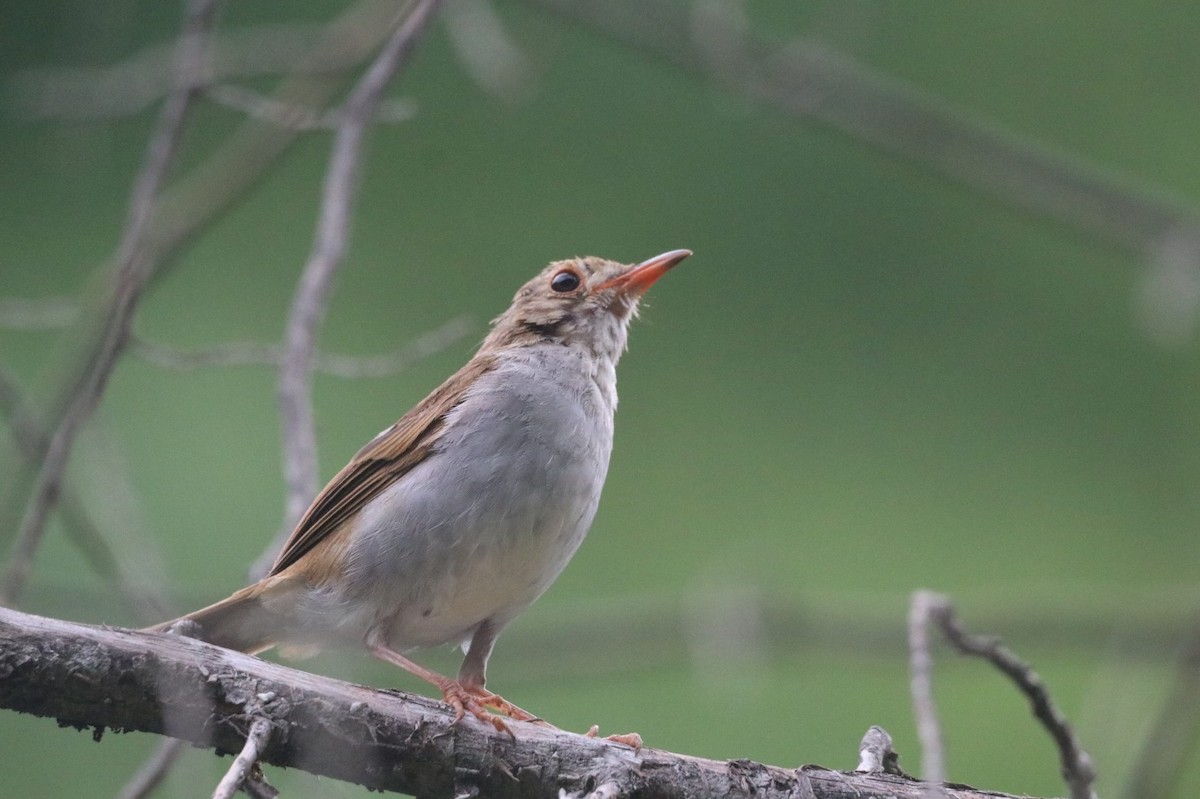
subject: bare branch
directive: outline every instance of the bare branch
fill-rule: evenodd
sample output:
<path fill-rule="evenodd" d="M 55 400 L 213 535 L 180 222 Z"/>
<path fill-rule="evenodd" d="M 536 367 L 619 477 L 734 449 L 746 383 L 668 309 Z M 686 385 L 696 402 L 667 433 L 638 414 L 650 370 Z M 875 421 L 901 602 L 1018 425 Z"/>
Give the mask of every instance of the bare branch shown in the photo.
<path fill-rule="evenodd" d="M 275 125 L 297 131 L 323 130 L 336 129 L 341 120 L 341 109 L 322 109 L 285 103 L 245 88 L 231 85 L 212 86 L 204 93 L 207 98 L 221 105 Z M 410 120 L 416 113 L 416 106 L 410 99 L 381 100 L 374 117 L 375 122 L 397 123 Z"/>
<path fill-rule="evenodd" d="M 886 797 L 917 799 L 927 786 L 896 776 L 838 772 L 814 766 L 783 768 L 741 760 L 719 762 L 648 748 L 637 750 L 532 723 L 512 722 L 515 740 L 470 718 L 453 724 L 453 713 L 444 703 L 395 691 L 380 691 L 302 672 L 177 635 L 161 635 L 76 624 L 0 608 L 0 707 L 57 719 L 64 725 L 163 733 L 170 713 L 172 735 L 221 752 L 241 751 L 247 726 L 258 717 L 272 723 L 273 733 L 259 754 L 262 762 L 299 769 L 371 788 L 434 798 L 462 794 L 495 797 L 558 797 L 561 792 L 586 795 L 609 783 L 617 786 L 617 795 L 666 799 L 705 796 L 832 799 Z M 1004 795 L 955 786 L 945 791 L 953 799 L 1005 799 Z"/>
<path fill-rule="evenodd" d="M 117 556 L 80 498 L 65 487 L 60 491 L 59 506 L 67 538 L 84 557 L 88 564 L 124 601 L 134 618 L 147 623 L 171 614 L 169 604 L 163 596 L 134 585 L 128 577 L 125 564 Z M 49 437 L 25 399 L 25 394 L 12 376 L 0 366 L 0 413 L 8 417 L 10 429 L 18 454 L 28 462 L 35 463 L 43 458 L 49 445 Z"/>
<path fill-rule="evenodd" d="M 943 742 L 933 694 L 932 677 L 933 662 L 930 650 L 929 627 L 932 615 L 943 599 L 940 595 L 929 591 L 915 591 L 911 599 L 907 626 L 910 657 L 910 689 L 919 742 L 921 746 L 921 777 L 929 782 L 940 783 L 946 780 Z"/>
<path fill-rule="evenodd" d="M 1126 779 L 1123 794 L 1130 799 L 1146 796 L 1169 796 L 1195 751 L 1195 742 L 1200 729 L 1200 620 L 1195 620 L 1185 638 L 1183 647 L 1178 659 L 1174 681 L 1144 740 Z"/>
<path fill-rule="evenodd" d="M 104 67 L 45 67 L 19 71 L 7 82 L 7 93 L 17 114 L 32 119 L 92 120 L 117 118 L 137 114 L 167 94 L 172 88 L 172 67 L 176 54 L 176 42 L 147 46 L 123 61 Z M 327 32 L 320 24 L 289 22 L 252 25 L 225 31 L 212 39 L 211 74 L 214 82 L 287 73 L 297 69 L 309 76 L 335 74 L 357 66 L 362 57 L 356 46 L 321 49 L 321 40 Z"/>
<path fill-rule="evenodd" d="M 243 747 L 214 791 L 213 799 L 231 799 L 249 781 L 254 779 L 252 773 L 269 741 L 272 730 L 272 723 L 264 718 L 257 718 L 252 722 Z"/>
<path fill-rule="evenodd" d="M 1097 799 L 1093 786 L 1096 774 L 1090 756 L 1081 747 L 1069 723 L 1053 702 L 1044 683 L 1032 668 L 1004 646 L 997 637 L 974 635 L 965 628 L 947 597 L 931 592 L 917 592 L 926 595 L 921 599 L 928 607 L 928 618 L 939 626 L 951 644 L 961 652 L 985 659 L 1010 678 L 1020 691 L 1029 699 L 1035 716 L 1050 734 L 1058 749 L 1063 777 L 1070 791 L 1072 799 Z"/>
<path fill-rule="evenodd" d="M 141 243 L 137 271 L 143 284 L 162 272 L 168 259 L 264 174 L 297 134 L 252 119 L 224 143 L 220 149 L 162 195 Z M 285 81 L 275 96 L 286 102 L 319 105 L 332 95 L 340 82 L 331 79 L 305 77 L 307 68 L 335 54 L 352 61 L 363 59 L 386 34 L 385 23 L 396 15 L 393 0 L 361 0 L 328 25 L 319 43 L 296 69 L 297 75 Z M 46 421 L 60 429 L 76 404 L 97 393 L 87 385 L 90 376 L 109 373 L 106 365 L 128 340 L 129 289 L 120 284 L 80 329 L 80 346 L 67 365 L 68 373 L 47 403 Z M 17 584 L 23 583 L 31 562 L 31 554 L 24 554 L 9 563 Z M 18 540 L 18 554 L 37 550 L 32 536 Z M 54 481 L 41 481 L 47 495 L 57 490 Z M 40 507 L 39 515 L 47 512 L 42 503 L 29 503 L 29 508 Z M 61 446 L 54 459 L 65 459 Z M 43 527 L 44 519 L 29 529 Z"/>
<path fill-rule="evenodd" d="M 280 361 L 280 349 L 278 345 L 253 342 L 228 342 L 201 349 L 183 350 L 136 337 L 131 337 L 130 350 L 133 355 L 155 366 L 178 371 L 190 371 L 216 367 L 277 366 Z"/>
<path fill-rule="evenodd" d="M 403 371 L 416 362 L 440 352 L 462 339 L 475 329 L 475 324 L 469 316 L 459 316 L 409 342 L 395 351 L 378 355 L 356 356 L 332 353 L 317 353 L 314 364 L 315 371 L 344 379 L 379 378 L 391 376 Z"/>
<path fill-rule="evenodd" d="M 515 43 L 506 30 L 502 21 L 488 0 L 458 0 L 447 5 L 445 11 L 445 27 L 460 63 L 475 82 L 490 94 L 510 103 L 519 102 L 529 97 L 534 89 L 533 68 L 527 56 Z"/>
<path fill-rule="evenodd" d="M 169 772 L 186 746 L 186 742 L 172 738 L 165 738 L 139 768 L 117 795 L 117 799 L 144 799 L 158 787 Z"/>
<path fill-rule="evenodd" d="M 176 150 L 192 98 L 205 77 L 208 32 L 215 18 L 216 0 L 188 0 L 179 46 L 176 89 L 167 98 L 150 140 L 146 158 L 132 189 L 125 230 L 118 250 L 111 300 L 114 316 L 92 362 L 80 376 L 77 387 L 48 446 L 0 588 L 0 602 L 11 603 L 17 598 L 28 576 L 48 518 L 59 496 L 64 473 L 77 435 L 98 404 L 124 345 L 143 289 L 149 276 L 142 257 L 142 248 L 157 199 Z"/>
<path fill-rule="evenodd" d="M 713 18 L 714 10 L 727 16 L 726 3 L 643 2 L 639 0 L 526 0 L 533 5 L 562 14 L 641 52 L 710 78 L 736 92 L 771 105 L 797 117 L 823 123 L 851 137 L 931 168 L 957 181 L 1016 206 L 1056 220 L 1133 250 L 1139 255 L 1153 253 L 1159 242 L 1182 231 L 1193 233 L 1200 229 L 1200 213 L 1195 207 L 1157 187 L 1142 186 L 1111 171 L 1009 131 L 958 109 L 906 82 L 881 73 L 818 42 L 797 38 L 781 46 L 739 28 L 736 15 Z"/>
<path fill-rule="evenodd" d="M 79 304 L 76 300 L 66 297 L 51 297 L 35 299 L 10 297 L 0 299 L 0 328 L 31 331 L 56 329 L 68 326 L 76 322 L 79 312 Z"/>
<path fill-rule="evenodd" d="M 416 42 L 439 5 L 439 0 L 414 0 L 402 21 L 344 103 L 322 192 L 322 202 L 313 247 L 297 287 L 286 326 L 278 392 L 283 433 L 284 468 L 286 491 L 284 528 L 291 528 L 297 523 L 318 487 L 315 424 L 313 420 L 310 370 L 314 354 L 317 329 L 323 319 L 334 276 L 342 260 L 348 241 L 351 211 L 358 187 L 360 154 L 365 132 L 390 80 L 412 52 Z"/>
<path fill-rule="evenodd" d="M 374 355 L 357 355 L 317 352 L 314 356 L 313 371 L 345 379 L 380 378 L 393 376 L 405 370 L 417 361 L 441 351 L 460 340 L 475 328 L 470 316 L 459 316 L 391 352 Z M 278 367 L 282 361 L 280 345 L 251 342 L 230 342 L 201 349 L 183 350 L 133 337 L 130 346 L 132 354 L 158 367 L 181 371 L 191 371 L 205 368 L 250 366 Z"/>

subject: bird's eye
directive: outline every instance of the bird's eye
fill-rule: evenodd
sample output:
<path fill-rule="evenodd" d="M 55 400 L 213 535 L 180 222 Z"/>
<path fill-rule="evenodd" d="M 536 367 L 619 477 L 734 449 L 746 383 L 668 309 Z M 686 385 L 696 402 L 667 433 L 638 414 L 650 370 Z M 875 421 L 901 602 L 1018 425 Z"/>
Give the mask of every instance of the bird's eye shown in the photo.
<path fill-rule="evenodd" d="M 575 290 L 580 284 L 580 278 L 578 274 L 570 270 L 564 270 L 557 273 L 552 279 L 550 284 L 553 291 L 563 293 Z"/>

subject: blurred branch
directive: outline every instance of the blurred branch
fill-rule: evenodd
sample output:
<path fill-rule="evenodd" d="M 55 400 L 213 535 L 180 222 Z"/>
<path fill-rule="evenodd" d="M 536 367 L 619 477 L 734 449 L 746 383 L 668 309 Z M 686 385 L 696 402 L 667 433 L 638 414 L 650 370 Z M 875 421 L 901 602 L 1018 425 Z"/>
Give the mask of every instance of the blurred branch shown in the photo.
<path fill-rule="evenodd" d="M 343 378 L 382 378 L 401 372 L 417 361 L 438 353 L 468 335 L 476 326 L 469 316 L 459 316 L 409 342 L 395 351 L 379 355 L 357 356 L 332 353 L 317 353 L 314 362 L 315 371 Z"/>
<path fill-rule="evenodd" d="M 918 591 L 913 594 L 911 619 L 918 616 L 938 626 L 951 644 L 962 653 L 985 659 L 1006 675 L 1029 700 L 1035 716 L 1050 734 L 1058 748 L 1063 776 L 1073 799 L 1097 799 L 1093 786 L 1096 774 L 1090 756 L 1082 748 L 1067 720 L 1054 704 L 1044 683 L 1031 666 L 1018 658 L 996 637 L 975 635 L 969 632 L 958 617 L 949 599 L 943 595 L 927 591 Z M 914 673 L 914 705 L 917 700 Z"/>
<path fill-rule="evenodd" d="M 174 42 L 147 47 L 121 62 L 105 67 L 54 67 L 29 69 L 16 73 L 6 84 L 8 100 L 17 114 L 33 119 L 89 120 L 118 118 L 137 114 L 170 91 L 175 47 Z M 328 32 L 323 25 L 294 22 L 253 25 L 225 31 L 212 38 L 210 73 L 213 83 L 294 72 L 308 76 L 338 74 L 361 63 L 361 54 L 356 47 L 330 48 L 321 44 Z"/>
<path fill-rule="evenodd" d="M 1096 165 L 1038 143 L 956 108 L 904 81 L 886 75 L 814 41 L 797 38 L 781 45 L 754 35 L 734 4 L 722 2 L 679 3 L 668 0 L 652 3 L 624 0 L 597 3 L 586 0 L 525 0 L 532 5 L 563 15 L 642 53 L 713 80 L 732 91 L 773 106 L 799 118 L 820 122 L 856 139 L 924 165 L 1005 202 L 1067 224 L 1144 254 L 1153 254 L 1160 242 L 1181 230 L 1200 231 L 1200 214 L 1195 207 L 1156 188 L 1143 188 Z"/>
<path fill-rule="evenodd" d="M 741 760 L 720 762 L 643 747 L 640 751 L 541 725 L 511 721 L 516 740 L 470 719 L 454 725 L 452 711 L 442 703 L 396 691 L 380 691 L 298 671 L 177 635 L 161 635 L 76 624 L 0 608 L 0 707 L 56 719 L 64 726 L 164 733 L 167 714 L 174 714 L 171 735 L 220 752 L 242 752 L 248 729 L 259 719 L 268 723 L 271 734 L 259 754 L 263 762 L 356 783 L 374 790 L 397 791 L 424 797 L 478 796 L 558 798 L 561 794 L 586 796 L 607 783 L 619 786 L 613 795 L 655 797 L 727 797 L 843 799 L 848 796 L 911 799 L 924 796 L 927 785 L 892 775 L 839 772 L 813 766 L 782 768 Z M 1005 795 L 955 786 L 944 791 L 952 799 L 1004 799 Z"/>
<path fill-rule="evenodd" d="M 921 747 L 921 777 L 931 782 L 940 783 L 946 780 L 944 746 L 933 693 L 932 680 L 933 659 L 930 650 L 929 625 L 942 597 L 927 591 L 919 591 L 914 593 L 911 599 L 907 625 L 910 656 L 910 689 L 918 737 Z"/>
<path fill-rule="evenodd" d="M 109 305 L 113 314 L 103 337 L 96 345 L 95 356 L 76 378 L 66 409 L 48 444 L 0 589 L 0 603 L 15 602 L 27 578 L 47 520 L 57 500 L 75 439 L 98 404 L 125 343 L 142 291 L 150 275 L 143 259 L 143 249 L 154 208 L 176 151 L 192 99 L 206 77 L 207 37 L 216 15 L 217 0 L 188 0 L 179 44 L 175 89 L 167 98 L 149 142 L 146 158 L 132 188 L 125 229 L 118 249 Z"/>
<path fill-rule="evenodd" d="M 124 601 L 134 618 L 147 623 L 171 614 L 169 604 L 162 596 L 136 588 L 126 575 L 124 566 L 80 499 L 64 486 L 59 495 L 59 509 L 68 539 L 84 557 L 88 564 Z M 7 417 L 9 426 L 18 454 L 28 462 L 37 463 L 43 458 L 50 444 L 49 437 L 25 399 L 25 395 L 15 380 L 7 371 L 0 367 L 0 413 Z"/>
<path fill-rule="evenodd" d="M 117 799 L 144 799 L 158 787 L 174 765 L 187 743 L 175 738 L 165 738 L 144 762 L 117 794 Z"/>
<path fill-rule="evenodd" d="M 162 194 L 144 230 L 133 271 L 143 284 L 161 274 L 172 256 L 255 183 L 298 134 L 252 119 L 195 169 Z M 324 102 L 341 83 L 337 78 L 307 78 L 304 66 L 324 62 L 333 52 L 352 63 L 364 59 L 391 29 L 385 26 L 396 15 L 393 0 L 362 0 L 325 27 L 322 39 L 297 69 L 298 75 L 284 81 L 275 96 L 283 102 L 315 105 Z M 96 392 L 85 390 L 88 376 L 107 374 L 107 366 L 127 342 L 128 302 L 122 302 L 129 288 L 114 292 L 72 332 L 78 344 L 51 399 L 43 404 L 46 424 L 61 430 L 71 408 Z M 30 550 L 37 547 L 33 536 L 24 537 L 13 572 L 17 584 L 23 583 L 29 567 Z M 42 480 L 46 493 L 53 493 L 53 481 Z M 54 459 L 64 460 L 61 446 Z M 121 263 L 121 251 L 115 260 Z"/>
<path fill-rule="evenodd" d="M 361 151 L 364 136 L 389 82 L 412 53 L 416 43 L 439 6 L 440 0 L 416 0 L 407 6 L 406 15 L 343 104 L 322 193 L 322 200 L 312 250 L 298 283 L 286 325 L 278 388 L 283 436 L 283 464 L 286 488 L 285 519 L 281 533 L 270 546 L 274 553 L 282 546 L 282 541 L 299 520 L 318 487 L 317 445 L 311 394 L 311 373 L 317 330 L 323 319 L 334 276 L 342 261 L 347 246 L 352 209 L 359 183 Z"/>
<path fill-rule="evenodd" d="M 254 91 L 233 85 L 210 86 L 204 96 L 218 104 L 281 127 L 297 131 L 325 130 L 334 129 L 339 125 L 342 113 L 340 109 L 323 109 L 284 103 Z M 409 100 L 381 100 L 374 116 L 374 121 L 395 123 L 410 120 L 415 114 L 415 105 Z"/>
<path fill-rule="evenodd" d="M 43 330 L 56 329 L 69 326 L 77 320 L 80 308 L 78 301 L 68 297 L 51 297 L 34 299 L 26 298 L 8 297 L 0 299 L 0 328 L 15 330 Z"/>
<path fill-rule="evenodd" d="M 1126 780 L 1123 795 L 1132 799 L 1145 796 L 1169 796 L 1182 773 L 1189 757 L 1195 753 L 1194 745 L 1200 728 L 1200 620 L 1196 620 L 1185 639 L 1183 649 L 1179 657 L 1174 681 L 1148 733 L 1143 739 L 1140 750 Z"/>
<path fill-rule="evenodd" d="M 530 96 L 534 89 L 533 69 L 528 58 L 509 34 L 489 0 L 457 0 L 446 5 L 444 13 L 445 27 L 460 64 L 474 81 L 488 93 L 506 102 L 518 102 Z"/>
<path fill-rule="evenodd" d="M 313 368 L 315 372 L 345 379 L 382 378 L 400 373 L 417 361 L 441 351 L 469 334 L 474 326 L 469 316 L 459 316 L 422 335 L 391 352 L 375 355 L 356 355 L 318 352 L 314 353 Z M 192 371 L 207 368 L 253 366 L 278 367 L 283 359 L 281 345 L 252 342 L 230 342 L 202 349 L 184 350 L 134 337 L 130 346 L 132 354 L 155 366 L 180 371 Z"/>

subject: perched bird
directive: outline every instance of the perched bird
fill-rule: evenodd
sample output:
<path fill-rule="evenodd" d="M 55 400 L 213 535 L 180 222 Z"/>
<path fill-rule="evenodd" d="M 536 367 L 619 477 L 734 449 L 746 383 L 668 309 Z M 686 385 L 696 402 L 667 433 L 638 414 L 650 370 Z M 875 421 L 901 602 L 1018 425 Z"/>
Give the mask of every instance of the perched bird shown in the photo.
<path fill-rule="evenodd" d="M 359 646 L 437 686 L 460 720 L 466 711 L 504 731 L 508 726 L 488 709 L 525 721 L 536 718 L 484 688 L 486 665 L 499 633 L 551 585 L 580 545 L 596 513 L 610 457 L 617 400 L 615 370 L 642 293 L 691 252 L 677 249 L 632 266 L 592 257 L 554 262 L 521 288 L 470 361 L 390 427 L 375 437 L 325 486 L 306 511 L 266 577 L 221 601 L 183 617 L 201 625 L 206 641 L 252 654 L 277 646 L 285 650 L 310 651 L 333 645 Z M 407 651 L 450 643 L 461 645 L 466 655 L 456 680 L 442 676 L 407 658 Z M 168 630 L 172 621 L 150 629 Z"/>

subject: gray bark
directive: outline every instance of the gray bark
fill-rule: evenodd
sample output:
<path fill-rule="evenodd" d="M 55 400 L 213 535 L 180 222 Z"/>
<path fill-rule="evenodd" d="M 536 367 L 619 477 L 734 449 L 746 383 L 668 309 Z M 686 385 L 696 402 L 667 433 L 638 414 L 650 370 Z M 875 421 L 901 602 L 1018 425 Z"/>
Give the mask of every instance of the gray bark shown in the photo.
<path fill-rule="evenodd" d="M 512 722 L 515 740 L 469 718 L 456 725 L 446 705 L 424 697 L 355 685 L 303 672 L 183 637 L 72 623 L 0 608 L 0 707 L 51 718 L 71 727 L 166 734 L 223 753 L 239 753 L 253 721 L 266 718 L 273 728 L 261 755 L 264 763 L 293 768 L 386 791 L 397 791 L 423 797 L 559 797 L 560 788 L 570 795 L 661 797 L 799 797 L 815 799 L 928 796 L 932 786 L 895 776 L 835 771 L 819 767 L 782 768 L 741 760 L 719 762 L 647 748 L 637 752 L 625 746 L 533 724 Z M 955 799 L 1006 796 L 950 785 L 938 794 Z"/>

